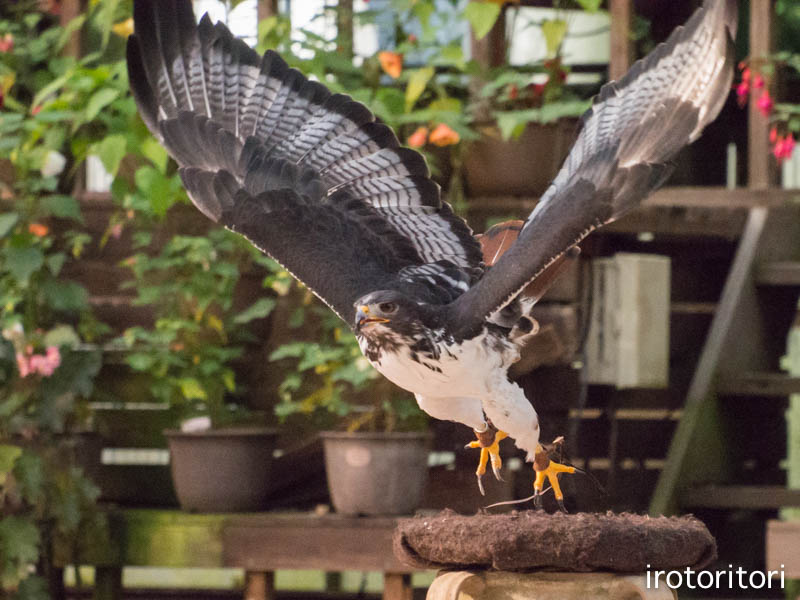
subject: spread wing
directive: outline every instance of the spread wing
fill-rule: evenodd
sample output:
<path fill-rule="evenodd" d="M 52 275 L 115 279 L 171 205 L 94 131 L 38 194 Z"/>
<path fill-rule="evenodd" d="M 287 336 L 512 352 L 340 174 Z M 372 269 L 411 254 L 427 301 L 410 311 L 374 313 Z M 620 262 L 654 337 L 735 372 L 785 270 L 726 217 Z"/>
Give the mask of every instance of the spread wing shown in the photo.
<path fill-rule="evenodd" d="M 662 184 L 671 171 L 670 162 L 679 150 L 699 137 L 704 127 L 716 117 L 728 96 L 733 74 L 733 43 L 737 20 L 736 0 L 707 0 L 685 25 L 676 29 L 665 42 L 635 64 L 620 81 L 606 84 L 582 119 L 582 131 L 560 171 L 527 220 L 517 240 L 477 284 L 450 305 L 448 318 L 454 331 L 464 333 L 475 330 L 487 317 L 507 304 L 551 264 L 595 229 L 618 218 L 637 205 L 652 191 Z"/>
<path fill-rule="evenodd" d="M 468 272 L 481 264 L 480 247 L 463 221 L 443 202 L 421 154 L 401 146 L 391 130 L 377 121 L 365 106 L 309 80 L 270 50 L 262 58 L 219 23 L 213 25 L 207 15 L 197 25 L 189 0 L 134 0 L 135 35 L 130 36 L 127 51 L 130 84 L 144 122 L 180 165 L 180 175 L 193 203 L 209 218 L 239 233 L 284 266 L 349 323 L 353 323 L 353 302 L 367 292 L 390 288 L 401 274 L 426 266 L 435 273 Z M 453 289 L 444 301 L 455 298 Z"/>

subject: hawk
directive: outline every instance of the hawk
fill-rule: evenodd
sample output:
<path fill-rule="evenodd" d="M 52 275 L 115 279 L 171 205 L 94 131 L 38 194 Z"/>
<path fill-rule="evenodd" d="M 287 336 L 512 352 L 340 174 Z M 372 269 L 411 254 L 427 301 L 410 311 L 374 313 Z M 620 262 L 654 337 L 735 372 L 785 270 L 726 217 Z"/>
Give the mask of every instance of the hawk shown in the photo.
<path fill-rule="evenodd" d="M 707 0 L 688 21 L 619 80 L 605 85 L 581 120 L 582 129 L 562 168 L 519 231 L 514 243 L 490 266 L 483 261 L 481 246 L 463 220 L 444 202 L 421 154 L 400 144 L 395 134 L 363 105 L 300 74 L 271 49 L 261 56 L 206 15 L 197 23 L 189 0 L 134 0 L 135 32 L 126 45 L 130 86 L 145 124 L 178 163 L 180 176 L 194 205 L 211 220 L 243 236 L 293 274 L 351 327 L 365 356 L 386 378 L 415 395 L 420 407 L 432 417 L 464 423 L 476 432 L 481 453 L 478 482 L 490 456 L 497 476 L 500 463 L 498 441 L 508 435 L 524 451 L 537 473 L 534 489 L 538 507 L 546 478 L 563 510 L 558 474 L 572 469 L 549 460 L 541 440 L 537 412 L 506 373 L 537 329 L 529 313 L 536 297 L 520 293 L 539 280 L 543 289 L 591 231 L 622 216 L 663 183 L 672 170 L 671 159 L 715 118 L 727 98 L 732 81 L 737 10 L 736 0 Z"/>

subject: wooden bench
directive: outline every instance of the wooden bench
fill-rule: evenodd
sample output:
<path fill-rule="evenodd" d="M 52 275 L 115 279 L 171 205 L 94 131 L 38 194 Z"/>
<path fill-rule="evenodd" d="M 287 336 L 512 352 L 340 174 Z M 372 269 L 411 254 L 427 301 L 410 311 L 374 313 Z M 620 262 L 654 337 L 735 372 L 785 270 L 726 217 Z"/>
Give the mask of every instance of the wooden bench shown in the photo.
<path fill-rule="evenodd" d="M 392 535 L 397 519 L 388 517 L 351 517 L 302 513 L 218 514 L 195 514 L 174 510 L 126 509 L 109 513 L 112 541 L 109 547 L 93 548 L 81 559 L 81 563 L 95 566 L 95 600 L 118 600 L 122 595 L 122 571 L 125 566 L 191 568 L 241 568 L 245 570 L 245 599 L 250 600 L 267 600 L 274 596 L 274 571 L 281 569 L 340 571 L 379 571 L 384 573 L 383 599 L 388 600 L 410 600 L 412 592 L 410 577 L 415 570 L 398 562 L 392 551 Z"/>

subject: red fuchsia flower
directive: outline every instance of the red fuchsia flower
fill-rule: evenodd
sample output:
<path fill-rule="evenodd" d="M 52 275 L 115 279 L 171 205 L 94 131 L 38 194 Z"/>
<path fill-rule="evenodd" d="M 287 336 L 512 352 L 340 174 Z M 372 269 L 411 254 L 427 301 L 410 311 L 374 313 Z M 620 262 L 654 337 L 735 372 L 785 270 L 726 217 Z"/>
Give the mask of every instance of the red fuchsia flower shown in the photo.
<path fill-rule="evenodd" d="M 34 117 L 36 115 L 41 111 L 42 107 L 41 105 L 37 105 L 31 109 L 31 113 Z"/>
<path fill-rule="evenodd" d="M 458 133 L 442 122 L 432 131 L 429 137 L 429 141 L 434 145 L 442 147 L 456 144 L 460 141 L 460 137 Z"/>
<path fill-rule="evenodd" d="M 757 102 L 757 106 L 761 113 L 765 116 L 769 116 L 773 108 L 774 103 L 770 95 L 768 90 L 765 89 L 762 93 Z"/>
<path fill-rule="evenodd" d="M 786 159 L 788 159 L 792 156 L 795 144 L 795 140 L 793 134 L 791 133 L 784 137 L 779 135 L 773 147 L 773 154 L 779 163 Z"/>
<path fill-rule="evenodd" d="M 407 141 L 408 146 L 414 148 L 419 148 L 425 145 L 428 138 L 428 134 L 429 132 L 427 127 L 421 126 L 416 129 L 409 137 Z"/>
<path fill-rule="evenodd" d="M 740 63 L 740 67 L 742 71 L 742 81 L 744 82 L 748 82 L 749 84 L 751 77 L 751 70 L 745 66 L 743 66 L 743 63 Z"/>
<path fill-rule="evenodd" d="M 510 84 L 508 94 L 510 99 L 513 100 L 517 99 L 519 94 L 518 86 L 515 84 Z"/>
<path fill-rule="evenodd" d="M 770 143 L 774 144 L 777 140 L 778 134 L 777 127 L 772 127 L 770 130 L 769 135 L 769 139 Z"/>
<path fill-rule="evenodd" d="M 14 47 L 14 36 L 10 33 L 6 33 L 0 40 L 0 53 L 6 53 L 12 51 Z"/>
<path fill-rule="evenodd" d="M 737 85 L 736 89 L 737 101 L 740 107 L 746 106 L 748 100 L 749 90 L 750 92 L 749 85 L 746 81 L 743 81 Z"/>
<path fill-rule="evenodd" d="M 754 78 L 753 81 L 753 89 L 758 90 L 760 90 L 764 88 L 765 84 L 764 77 L 763 79 L 762 75 L 757 73 Z"/>

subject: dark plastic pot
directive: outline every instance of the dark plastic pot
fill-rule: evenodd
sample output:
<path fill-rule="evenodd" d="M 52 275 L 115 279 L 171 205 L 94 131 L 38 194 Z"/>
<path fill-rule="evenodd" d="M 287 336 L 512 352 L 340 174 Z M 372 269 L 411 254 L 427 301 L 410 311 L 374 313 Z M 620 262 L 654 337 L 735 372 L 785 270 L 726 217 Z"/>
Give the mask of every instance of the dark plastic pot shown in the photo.
<path fill-rule="evenodd" d="M 184 510 L 206 512 L 230 512 L 262 510 L 271 491 L 270 469 L 277 436 L 275 429 L 261 428 L 232 428 L 197 432 L 165 431 L 169 446 L 173 481 L 180 505 Z"/>
<path fill-rule="evenodd" d="M 320 434 L 323 441 L 327 479 L 333 505 L 336 512 L 348 515 L 410 515 L 421 504 L 428 475 L 428 457 L 431 435 L 426 432 L 403 432 L 381 433 L 357 432 L 324 432 Z"/>

